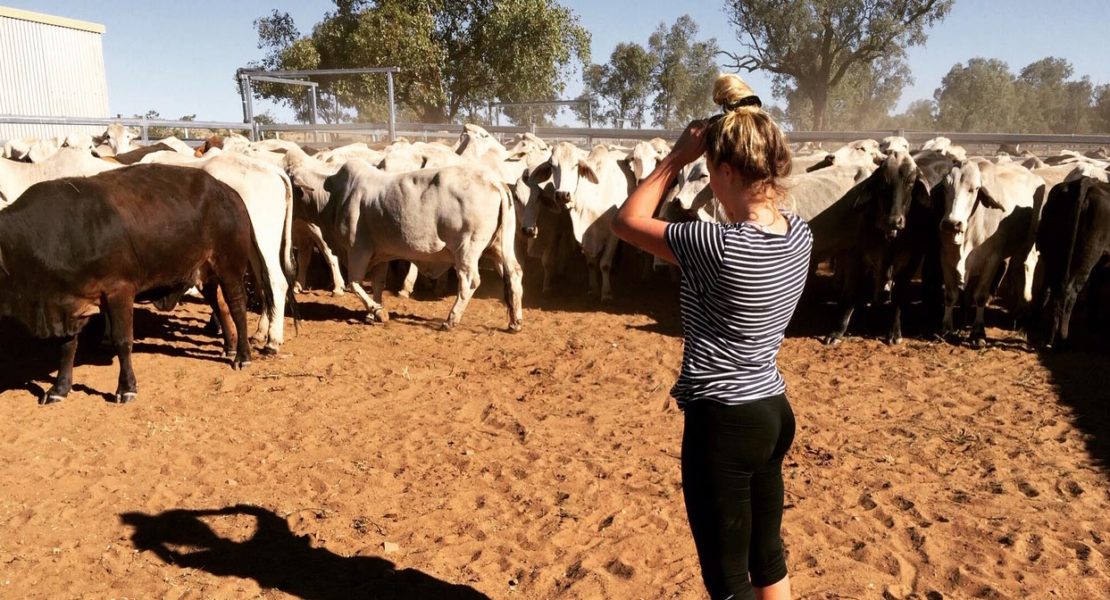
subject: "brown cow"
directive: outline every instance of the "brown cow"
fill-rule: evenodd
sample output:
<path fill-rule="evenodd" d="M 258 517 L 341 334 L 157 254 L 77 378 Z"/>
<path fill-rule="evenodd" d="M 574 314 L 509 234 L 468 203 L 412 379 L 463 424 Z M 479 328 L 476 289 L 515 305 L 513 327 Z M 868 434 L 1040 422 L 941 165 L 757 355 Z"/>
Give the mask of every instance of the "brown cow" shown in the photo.
<path fill-rule="evenodd" d="M 137 299 L 162 299 L 176 296 L 208 272 L 215 278 L 203 287 L 215 310 L 218 306 L 217 282 L 226 299 L 230 314 L 222 313 L 225 351 L 236 350 L 233 364 L 237 369 L 250 363 L 243 281 L 250 253 L 256 251 L 244 202 L 234 190 L 200 169 L 161 165 L 138 165 L 83 178 L 64 178 L 35 184 L 24 193 L 19 202 L 0 213 L 0 314 L 16 318 L 35 336 L 63 338 L 61 362 L 56 381 L 39 402 L 45 404 L 60 401 L 70 392 L 77 336 L 90 317 L 104 308 L 112 324 L 112 340 L 121 360 L 116 402 L 127 402 L 138 395 L 131 362 L 133 303 Z"/>

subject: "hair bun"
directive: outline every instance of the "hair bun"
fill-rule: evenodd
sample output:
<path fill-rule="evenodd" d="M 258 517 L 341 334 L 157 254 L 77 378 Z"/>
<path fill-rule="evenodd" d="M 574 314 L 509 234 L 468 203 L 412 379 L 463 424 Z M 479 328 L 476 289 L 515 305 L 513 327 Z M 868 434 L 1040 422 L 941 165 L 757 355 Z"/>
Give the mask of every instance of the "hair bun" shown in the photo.
<path fill-rule="evenodd" d="M 726 112 L 737 110 L 746 107 L 753 107 L 757 110 L 761 105 L 761 101 L 748 84 L 736 74 L 727 73 L 721 75 L 716 79 L 713 90 L 713 101 Z"/>

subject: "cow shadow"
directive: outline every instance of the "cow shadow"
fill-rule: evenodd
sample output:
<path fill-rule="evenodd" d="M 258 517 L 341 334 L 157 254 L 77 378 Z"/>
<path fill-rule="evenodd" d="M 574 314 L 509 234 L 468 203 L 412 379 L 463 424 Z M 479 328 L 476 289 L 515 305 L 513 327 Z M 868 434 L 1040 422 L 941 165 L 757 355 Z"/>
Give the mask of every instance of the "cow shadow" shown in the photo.
<path fill-rule="evenodd" d="M 257 506 L 240 504 L 219 509 L 196 510 L 174 509 L 153 515 L 131 512 L 119 515 L 123 524 L 133 528 L 131 539 L 136 550 L 153 553 L 166 564 L 181 568 L 202 570 L 215 575 L 254 579 L 263 589 L 275 589 L 296 597 L 314 600 L 338 600 L 350 598 L 369 598 L 392 599 L 427 598 L 469 600 L 488 599 L 485 595 L 468 586 L 451 584 L 414 569 L 398 569 L 391 561 L 375 556 L 341 556 L 321 547 L 314 547 L 307 536 L 298 536 L 292 532 L 286 519 L 269 510 Z M 249 539 L 237 541 L 219 536 L 202 518 L 240 515 L 256 520 L 256 529 Z"/>
<path fill-rule="evenodd" d="M 187 315 L 159 312 L 143 305 L 136 305 L 134 311 L 134 352 L 141 354 L 156 354 L 227 363 L 222 350 L 222 340 L 204 329 L 205 319 Z M 5 340 L 0 346 L 0 391 L 23 390 L 39 398 L 52 384 L 59 364 L 61 341 L 55 338 L 36 338 L 14 319 L 0 319 L 0 339 Z M 104 343 L 104 326 L 102 317 L 94 317 L 79 335 L 77 352 L 74 363 L 75 368 L 86 365 L 109 366 L 115 364 L 116 354 L 114 349 Z M 74 391 L 113 400 L 114 394 L 94 389 L 77 382 L 73 387 Z"/>
<path fill-rule="evenodd" d="M 1050 373 L 1053 386 L 1061 403 L 1071 409 L 1075 424 L 1083 434 L 1086 449 L 1098 468 L 1110 478 L 1110 389 L 1102 378 L 1110 367 L 1110 332 L 1105 323 L 1093 323 L 1089 305 L 1082 304 L 1076 307 L 1072 317 L 1068 342 L 1064 347 L 1039 352 L 1038 360 Z M 1098 306 L 1105 306 L 1101 297 Z"/>

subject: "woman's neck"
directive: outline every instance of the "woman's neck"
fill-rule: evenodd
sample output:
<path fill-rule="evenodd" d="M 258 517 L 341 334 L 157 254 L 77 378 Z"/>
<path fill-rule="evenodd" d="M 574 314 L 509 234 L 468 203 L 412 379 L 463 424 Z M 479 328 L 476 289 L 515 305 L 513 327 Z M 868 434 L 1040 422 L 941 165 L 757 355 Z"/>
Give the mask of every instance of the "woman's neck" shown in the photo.
<path fill-rule="evenodd" d="M 759 193 L 755 193 L 748 188 L 730 198 L 726 198 L 723 203 L 726 214 L 731 222 L 751 221 L 765 225 L 772 225 L 779 217 L 774 192 L 770 190 L 763 190 Z"/>

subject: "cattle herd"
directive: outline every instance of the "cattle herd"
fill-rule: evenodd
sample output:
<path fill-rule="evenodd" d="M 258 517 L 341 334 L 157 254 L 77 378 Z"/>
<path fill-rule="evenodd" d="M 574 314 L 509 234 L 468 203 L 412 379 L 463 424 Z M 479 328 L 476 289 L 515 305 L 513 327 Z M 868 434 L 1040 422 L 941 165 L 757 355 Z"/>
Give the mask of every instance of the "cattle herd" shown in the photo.
<path fill-rule="evenodd" d="M 307 267 L 316 250 L 329 266 L 334 294 L 352 290 L 366 307 L 368 321 L 387 322 L 383 296 L 389 263 L 403 260 L 410 265 L 399 295 L 410 295 L 419 275 L 437 280 L 453 267 L 458 281 L 457 297 L 442 327 L 457 325 L 486 269 L 502 277 L 510 331 L 522 326 L 522 262 L 535 257 L 547 294 L 571 255 L 584 255 L 589 293 L 605 303 L 615 296 L 610 275 L 619 244 L 609 225 L 620 205 L 670 150 L 660 138 L 628 148 L 603 144 L 587 150 L 567 142 L 550 144 L 526 132 L 507 147 L 479 126 L 467 125 L 455 145 L 403 141 L 372 147 L 362 142 L 321 150 L 282 140 L 252 142 L 240 136 L 215 136 L 196 149 L 172 137 L 141 148 L 128 128 L 112 124 L 103 135 L 7 141 L 0 164 L 0 316 L 15 317 L 34 335 L 63 339 L 59 374 L 41 402 L 59 401 L 69 393 L 78 333 L 95 313 L 105 314 L 107 336 L 120 356 L 119 402 L 137 396 L 131 361 L 133 303 L 138 299 L 168 310 L 187 293 L 198 293 L 209 303 L 235 367 L 251 362 L 246 328 L 247 278 L 251 277 L 263 310 L 252 339 L 267 354 L 280 349 L 287 302 L 305 287 Z M 1090 275 L 1099 273 L 1110 248 L 1110 157 L 1104 149 L 1039 156 L 1007 147 L 989 156 L 973 156 L 941 136 L 914 150 L 904 137 L 854 141 L 829 153 L 809 144 L 796 146 L 783 207 L 807 220 L 814 234 L 813 263 L 832 267 L 839 311 L 825 342 L 840 343 L 856 307 L 889 303 L 893 310 L 887 342 L 901 342 L 903 310 L 917 298 L 935 323 L 923 325 L 956 342 L 963 340 L 957 306 L 972 314 L 967 342 L 976 347 L 986 343 L 985 308 L 995 298 L 1042 347 L 1066 341 L 1071 312 Z M 682 169 L 659 207 L 659 218 L 676 221 L 725 219 L 711 191 L 704 157 Z"/>

